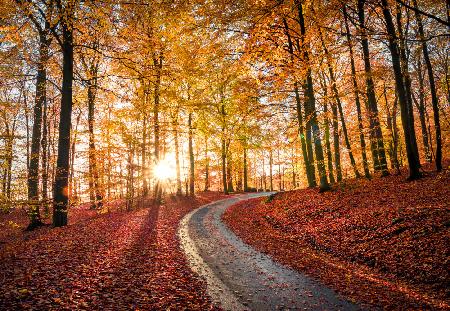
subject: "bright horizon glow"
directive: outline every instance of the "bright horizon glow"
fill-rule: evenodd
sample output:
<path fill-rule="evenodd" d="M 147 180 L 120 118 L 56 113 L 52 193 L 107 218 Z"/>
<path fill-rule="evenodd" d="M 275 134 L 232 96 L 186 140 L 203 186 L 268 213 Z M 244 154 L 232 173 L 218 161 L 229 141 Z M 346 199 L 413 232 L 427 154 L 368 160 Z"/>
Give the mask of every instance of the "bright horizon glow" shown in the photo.
<path fill-rule="evenodd" d="M 171 161 L 167 158 L 162 160 L 154 166 L 153 170 L 153 174 L 155 178 L 161 181 L 168 181 L 172 179 L 176 178 L 176 170 L 174 161 Z"/>

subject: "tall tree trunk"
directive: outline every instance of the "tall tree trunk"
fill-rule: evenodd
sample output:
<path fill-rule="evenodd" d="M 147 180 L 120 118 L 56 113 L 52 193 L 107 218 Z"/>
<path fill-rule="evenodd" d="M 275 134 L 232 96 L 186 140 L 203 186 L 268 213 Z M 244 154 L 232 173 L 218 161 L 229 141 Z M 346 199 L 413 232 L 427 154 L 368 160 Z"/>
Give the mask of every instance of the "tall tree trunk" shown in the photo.
<path fill-rule="evenodd" d="M 301 144 L 303 158 L 304 160 L 305 170 L 309 187 L 315 187 L 316 185 L 314 167 L 313 163 L 309 161 L 310 157 L 309 157 L 306 143 L 305 134 L 305 128 L 304 128 L 302 111 L 298 83 L 296 80 L 294 83 L 294 88 L 296 103 L 297 120 L 299 124 L 299 133 Z M 289 27 L 287 23 L 286 19 L 283 19 L 286 34 L 288 41 L 288 47 L 292 64 L 294 61 L 294 53 L 292 39 L 289 31 Z"/>
<path fill-rule="evenodd" d="M 210 184 L 209 175 L 209 167 L 208 144 L 208 138 L 206 134 L 205 137 L 205 163 L 205 186 L 204 191 L 209 191 Z"/>
<path fill-rule="evenodd" d="M 357 112 L 359 135 L 360 143 L 363 165 L 364 170 L 364 174 L 366 178 L 371 178 L 367 159 L 365 138 L 364 135 L 364 129 L 362 120 L 361 103 L 360 104 L 359 90 L 356 77 L 356 69 L 353 52 L 353 48 L 351 40 L 351 36 L 347 18 L 346 4 L 343 7 L 344 18 L 346 31 L 347 44 L 349 49 L 351 69 L 351 73 L 354 94 L 355 98 L 355 103 Z"/>
<path fill-rule="evenodd" d="M 409 119 L 408 117 L 409 127 L 411 130 L 411 142 L 415 157 L 417 162 L 420 163 L 415 128 L 413 108 L 413 103 L 411 85 L 411 80 L 409 72 L 409 67 L 406 49 L 407 49 L 406 44 L 403 33 L 402 18 L 402 14 L 401 9 L 398 3 L 396 5 L 396 11 L 397 33 L 398 35 L 397 40 L 399 51 L 400 58 L 400 62 L 403 74 L 404 86 L 407 98 L 408 109 Z"/>
<path fill-rule="evenodd" d="M 387 0 L 381 0 L 383 13 L 386 23 L 386 29 L 389 35 L 389 49 L 391 53 L 396 83 L 396 88 L 400 105 L 402 122 L 405 140 L 405 143 L 410 173 L 409 179 L 418 179 L 421 175 L 419 169 L 421 165 L 417 161 L 413 145 L 411 133 L 414 129 L 411 129 L 409 120 L 410 116 L 408 109 L 408 103 L 407 94 L 405 88 L 403 74 L 402 70 L 398 44 L 397 43 L 397 36 L 391 13 L 388 6 Z"/>
<path fill-rule="evenodd" d="M 391 162 L 391 169 L 396 169 L 398 174 L 399 166 L 398 167 L 397 151 L 396 132 L 393 127 L 396 127 L 396 119 L 395 115 L 396 113 L 397 97 L 395 97 L 393 113 L 392 115 L 387 96 L 387 89 L 385 84 L 384 86 L 384 95 L 386 107 L 386 121 L 389 132 L 391 138 L 389 142 L 389 154 Z"/>
<path fill-rule="evenodd" d="M 325 127 L 325 141 L 327 158 L 328 172 L 330 183 L 335 183 L 335 180 L 333 172 L 333 166 L 332 155 L 330 139 L 330 123 L 328 115 L 328 103 L 327 105 L 328 97 L 328 92 L 324 77 L 321 77 L 321 83 L 324 94 L 324 105 L 323 103 L 325 119 L 324 121 Z M 337 120 L 337 115 L 336 118 Z"/>
<path fill-rule="evenodd" d="M 48 105 L 47 101 L 44 101 L 43 106 L 43 113 L 42 124 L 43 122 L 42 131 L 42 138 L 41 142 L 42 150 L 42 200 L 44 207 L 44 211 L 45 217 L 48 217 L 49 212 L 48 197 L 48 183 L 49 159 L 48 161 L 49 154 L 48 133 L 49 127 L 48 120 Z"/>
<path fill-rule="evenodd" d="M 39 33 L 39 60 L 36 81 L 36 92 L 34 110 L 34 120 L 32 132 L 31 149 L 28 176 L 28 199 L 30 204 L 30 208 L 29 212 L 30 216 L 30 223 L 27 229 L 32 229 L 38 226 L 42 225 L 40 212 L 39 191 L 39 165 L 41 142 L 42 114 L 42 109 L 47 99 L 46 97 L 47 63 L 49 56 L 48 57 L 49 42 L 47 30 L 41 30 Z"/>
<path fill-rule="evenodd" d="M 234 192 L 233 181 L 233 174 L 232 176 L 233 168 L 232 154 L 230 151 L 230 140 L 227 141 L 226 148 L 227 152 L 226 153 L 227 157 L 226 161 L 227 163 L 227 173 L 226 171 L 227 177 L 227 186 L 228 192 Z"/>
<path fill-rule="evenodd" d="M 225 104 L 222 102 L 221 106 L 220 111 L 222 118 L 222 129 L 221 148 L 222 168 L 222 180 L 223 190 L 224 194 L 228 194 L 229 192 L 227 185 L 227 173 L 226 169 L 227 151 L 225 137 L 225 119 L 226 115 L 225 108 Z"/>
<path fill-rule="evenodd" d="M 328 106 L 326 102 L 324 103 L 324 107 L 325 121 L 324 119 L 325 125 L 325 140 L 326 146 L 327 160 L 329 176 L 330 183 L 335 183 L 335 180 L 333 172 L 333 165 L 331 148 L 330 137 L 330 130 L 328 114 Z"/>
<path fill-rule="evenodd" d="M 159 57 L 153 56 L 153 62 L 155 66 L 156 74 L 156 79 L 154 89 L 154 149 L 155 165 L 160 161 L 160 133 L 159 116 L 160 94 L 160 88 L 162 71 L 163 57 L 162 52 L 160 52 Z M 161 201 L 162 193 L 161 184 L 159 180 L 157 180 L 155 185 L 154 192 L 154 200 L 158 205 Z"/>
<path fill-rule="evenodd" d="M 195 193 L 195 181 L 194 162 L 193 141 L 193 136 L 192 115 L 192 111 L 188 116 L 188 145 L 189 153 L 190 171 L 189 169 L 190 174 L 189 183 L 189 195 L 194 197 Z"/>
<path fill-rule="evenodd" d="M 179 143 L 178 122 L 178 111 L 177 114 L 173 123 L 174 136 L 175 152 L 176 172 L 176 188 L 177 186 L 176 195 L 181 197 L 182 193 L 181 171 L 180 169 L 179 148 Z"/>
<path fill-rule="evenodd" d="M 308 122 L 307 122 L 312 129 L 314 141 L 314 148 L 320 180 L 320 184 L 319 186 L 321 191 L 325 191 L 330 189 L 326 173 L 324 158 L 320 135 L 320 131 L 317 120 L 317 113 L 315 107 L 315 101 L 311 68 L 309 62 L 309 54 L 307 46 L 305 45 L 304 38 L 306 34 L 305 22 L 304 21 L 302 5 L 300 1 L 296 0 L 296 2 L 298 13 L 298 21 L 300 26 L 301 36 L 301 44 L 303 48 L 303 56 L 307 69 L 306 78 L 303 85 L 305 96 L 305 113 L 308 118 Z M 308 125 L 307 126 L 307 134 L 308 132 Z M 308 134 L 307 136 L 307 143 L 308 141 Z"/>
<path fill-rule="evenodd" d="M 142 190 L 143 198 L 146 198 L 148 195 L 148 188 L 147 169 L 148 171 L 147 164 L 147 123 L 147 96 L 146 87 L 144 83 L 142 83 L 144 88 L 143 101 L 143 108 L 142 115 L 143 113 L 142 126 L 142 137 L 141 160 L 141 164 L 142 186 Z"/>
<path fill-rule="evenodd" d="M 417 70 L 419 86 L 419 104 L 416 100 L 416 105 L 419 112 L 419 116 L 421 127 L 422 138 L 425 154 L 425 158 L 427 162 L 431 163 L 432 159 L 430 149 L 427 129 L 426 120 L 425 93 L 423 77 L 422 69 L 421 56 L 418 57 Z"/>
<path fill-rule="evenodd" d="M 331 85 L 331 89 L 338 108 L 340 118 L 346 147 L 349 154 L 350 161 L 356 178 L 360 178 L 361 176 L 357 168 L 355 159 L 354 158 L 350 142 L 343 112 L 342 105 L 339 93 L 336 84 L 336 80 L 333 69 L 332 64 L 332 58 L 326 45 L 320 27 L 319 28 L 319 32 L 321 43 L 327 59 L 327 64 Z"/>
<path fill-rule="evenodd" d="M 433 70 L 429 55 L 428 48 L 421 17 L 416 10 L 415 12 L 415 16 L 418 27 L 419 36 L 421 40 L 422 44 L 422 50 L 427 71 L 428 75 L 430 91 L 431 92 L 432 102 L 434 120 L 436 143 L 436 152 L 435 156 L 436 160 L 436 167 L 437 171 L 442 171 L 442 143 L 440 123 L 439 110 L 439 100 L 437 94 Z M 413 0 L 414 7 L 418 9 L 417 1 Z"/>
<path fill-rule="evenodd" d="M 377 103 L 376 102 L 375 88 L 372 76 L 368 38 L 365 28 L 365 19 L 364 6 L 365 0 L 358 0 L 358 11 L 359 25 L 361 33 L 361 41 L 365 68 L 366 82 L 368 104 L 370 127 L 370 134 L 371 148 L 375 171 L 380 171 L 383 177 L 389 175 L 386 158 L 385 151 L 381 129 L 379 120 Z"/>
<path fill-rule="evenodd" d="M 88 120 L 89 142 L 89 170 L 90 174 L 89 179 L 89 188 L 92 209 L 101 208 L 102 204 L 103 196 L 100 189 L 99 182 L 99 175 L 97 161 L 96 157 L 95 138 L 94 130 L 95 116 L 94 118 L 95 110 L 95 101 L 97 89 L 97 76 L 98 68 L 96 64 L 95 68 L 91 68 L 91 72 L 92 76 L 88 86 Z"/>
<path fill-rule="evenodd" d="M 273 189 L 273 153 L 271 148 L 269 151 L 269 175 L 270 187 L 270 191 L 273 191 L 274 187 Z"/>
<path fill-rule="evenodd" d="M 243 176 L 244 192 L 246 192 L 249 190 L 248 187 L 248 173 L 247 154 L 247 147 L 246 142 L 244 142 L 243 151 Z"/>
<path fill-rule="evenodd" d="M 66 24 L 71 22 L 73 15 L 67 16 L 68 21 L 64 22 L 62 26 L 63 36 L 63 43 L 62 47 L 63 55 L 63 75 L 62 92 L 60 118 L 59 127 L 58 152 L 53 195 L 54 199 L 53 226 L 58 227 L 67 225 L 68 193 L 68 176 L 69 172 L 70 140 L 72 101 L 73 67 L 73 31 L 72 26 Z"/>

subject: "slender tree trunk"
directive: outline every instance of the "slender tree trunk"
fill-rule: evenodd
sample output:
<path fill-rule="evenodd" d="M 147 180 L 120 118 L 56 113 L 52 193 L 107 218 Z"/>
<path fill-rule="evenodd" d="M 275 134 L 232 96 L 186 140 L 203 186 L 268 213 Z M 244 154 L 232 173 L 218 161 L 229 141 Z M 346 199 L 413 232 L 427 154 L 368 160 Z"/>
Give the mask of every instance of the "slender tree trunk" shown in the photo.
<path fill-rule="evenodd" d="M 225 137 L 225 119 L 226 115 L 225 111 L 225 107 L 224 103 L 222 103 L 220 112 L 222 117 L 222 129 L 221 148 L 222 168 L 222 180 L 223 190 L 224 194 L 229 194 L 229 191 L 227 185 L 227 174 L 226 169 L 227 151 Z"/>
<path fill-rule="evenodd" d="M 370 124 L 370 132 L 371 148 L 375 171 L 380 171 L 383 177 L 389 175 L 386 158 L 385 151 L 381 129 L 379 120 L 377 103 L 376 102 L 375 88 L 372 76 L 368 38 L 365 28 L 365 19 L 364 6 L 365 0 L 358 0 L 358 12 L 359 24 L 362 35 L 361 40 L 365 69 L 369 116 Z"/>
<path fill-rule="evenodd" d="M 391 109 L 390 109 L 387 96 L 386 85 L 384 87 L 384 94 L 386 106 L 386 116 L 387 114 L 386 120 L 388 128 L 390 133 L 391 139 L 389 143 L 389 154 L 391 162 L 391 168 L 396 170 L 398 175 L 399 171 L 399 168 L 397 154 L 397 144 L 398 146 L 397 139 L 396 121 L 397 101 L 397 97 L 395 97 L 393 108 L 391 114 Z"/>
<path fill-rule="evenodd" d="M 174 136 L 175 152 L 176 172 L 176 181 L 177 189 L 176 193 L 177 197 L 182 195 L 182 190 L 181 173 L 180 169 L 179 148 L 179 142 L 178 123 L 178 112 L 173 123 Z"/>
<path fill-rule="evenodd" d="M 67 21 L 62 25 L 63 37 L 63 44 L 62 48 L 63 54 L 63 75 L 62 92 L 60 118 L 59 127 L 58 152 L 54 188 L 54 202 L 53 223 L 54 227 L 67 226 L 68 192 L 69 157 L 70 149 L 70 133 L 71 123 L 72 101 L 73 66 L 73 30 L 70 25 L 66 24 L 71 21 Z M 72 19 L 72 16 L 68 16 L 67 19 Z"/>
<path fill-rule="evenodd" d="M 227 186 L 228 192 L 234 192 L 233 181 L 232 173 L 233 171 L 233 167 L 232 154 L 231 154 L 229 146 L 230 146 L 230 141 L 228 141 L 226 145 L 226 147 L 227 153 L 226 151 L 227 159 L 226 158 L 227 166 L 227 172 L 226 170 L 227 178 Z"/>
<path fill-rule="evenodd" d="M 103 196 L 100 190 L 99 181 L 99 175 L 97 161 L 96 157 L 95 138 L 94 130 L 95 116 L 94 118 L 95 110 L 95 101 L 97 89 L 97 68 L 91 68 L 92 80 L 89 81 L 88 92 L 88 119 L 89 141 L 89 169 L 90 175 L 89 179 L 91 206 L 92 209 L 101 208 L 102 204 Z"/>
<path fill-rule="evenodd" d="M 314 141 L 314 146 L 320 181 L 320 190 L 325 191 L 330 189 L 329 183 L 327 178 L 323 152 L 320 135 L 320 131 L 317 120 L 317 113 L 315 107 L 315 101 L 311 68 L 309 65 L 309 54 L 307 46 L 305 46 L 304 38 L 306 34 L 305 22 L 304 21 L 302 4 L 297 0 L 296 2 L 298 13 L 298 21 L 300 26 L 301 36 L 301 44 L 303 48 L 303 57 L 307 67 L 307 72 L 303 87 L 304 87 L 305 99 L 305 113 L 308 118 L 308 122 L 307 122 L 312 129 Z M 307 136 L 307 144 L 308 142 L 308 134 Z M 307 126 L 307 134 L 308 132 L 308 125 Z"/>
<path fill-rule="evenodd" d="M 324 119 L 325 127 L 325 141 L 327 158 L 328 172 L 330 183 L 335 183 L 335 180 L 333 172 L 333 166 L 332 155 L 330 139 L 330 123 L 328 115 L 328 103 L 327 105 L 328 97 L 328 93 L 327 88 L 324 77 L 322 77 L 321 82 L 322 87 L 324 94 L 324 109 L 325 121 Z"/>
<path fill-rule="evenodd" d="M 321 29 L 319 27 L 319 33 L 321 42 L 327 59 L 327 63 L 328 71 L 331 83 L 331 89 L 333 93 L 333 96 L 336 102 L 339 113 L 340 118 L 346 147 L 349 154 L 350 161 L 356 178 L 360 178 L 361 176 L 357 168 L 355 159 L 354 158 L 350 142 L 343 112 L 342 105 L 339 93 L 336 84 L 336 80 L 333 69 L 332 64 L 332 58 L 324 41 Z"/>
<path fill-rule="evenodd" d="M 208 137 L 205 135 L 205 173 L 205 186 L 204 191 L 209 191 L 210 184 L 209 177 L 209 167 L 208 144 Z"/>
<path fill-rule="evenodd" d="M 335 183 L 335 181 L 333 171 L 333 165 L 331 148 L 330 139 L 330 129 L 328 115 L 328 106 L 326 102 L 325 101 L 324 106 L 325 121 L 325 136 L 327 159 L 328 168 L 329 176 L 330 183 Z"/>
<path fill-rule="evenodd" d="M 361 148 L 362 157 L 364 172 L 365 177 L 369 179 L 371 177 L 368 164 L 366 150 L 366 146 L 364 134 L 364 129 L 362 119 L 361 105 L 360 103 L 359 90 L 356 77 L 356 69 L 353 52 L 353 48 L 351 40 L 351 36 L 347 18 L 346 5 L 343 6 L 345 26 L 346 30 L 347 44 L 349 49 L 351 69 L 352 75 L 351 73 L 354 94 L 355 98 L 355 103 L 357 111 L 358 124 L 360 144 Z"/>
<path fill-rule="evenodd" d="M 405 142 L 410 173 L 409 179 L 418 179 L 421 175 L 419 170 L 420 164 L 417 160 L 414 150 L 411 133 L 414 129 L 410 129 L 410 123 L 408 119 L 410 117 L 408 109 L 408 103 L 407 94 L 405 89 L 398 44 L 397 43 L 397 37 L 391 13 L 388 6 L 387 0 L 381 0 L 383 13 L 386 23 L 386 28 L 389 35 L 389 49 L 391 53 L 396 83 L 396 88 L 400 105 L 403 129 L 404 132 Z"/>
<path fill-rule="evenodd" d="M 79 197 L 77 192 L 76 181 L 74 181 L 74 164 L 76 152 L 76 145 L 77 141 L 78 131 L 79 122 L 81 117 L 82 112 L 81 109 L 76 119 L 75 126 L 75 130 L 71 129 L 71 132 L 75 134 L 73 134 L 73 138 L 71 143 L 70 154 L 70 160 L 69 181 L 69 203 L 74 203 L 72 202 L 78 201 Z"/>
<path fill-rule="evenodd" d="M 160 89 L 162 69 L 163 59 L 163 55 L 161 51 L 159 57 L 154 56 L 153 61 L 155 66 L 156 74 L 156 80 L 154 88 L 154 149 L 155 165 L 160 161 L 160 133 L 159 116 L 160 94 Z M 154 198 L 156 203 L 159 204 L 161 201 L 162 193 L 161 184 L 159 180 L 157 180 L 155 185 L 154 192 Z"/>
<path fill-rule="evenodd" d="M 47 99 L 46 96 L 47 65 L 48 57 L 49 41 L 47 31 L 39 31 L 39 60 L 36 81 L 36 91 L 34 111 L 34 120 L 32 132 L 31 149 L 28 176 L 28 198 L 30 205 L 29 216 L 30 214 L 30 223 L 27 229 L 32 229 L 41 225 L 42 225 L 40 212 L 39 191 L 39 164 L 41 144 L 42 113 L 42 109 Z"/>
<path fill-rule="evenodd" d="M 273 153 L 271 148 L 269 151 L 269 177 L 270 187 L 270 191 L 273 191 L 274 187 L 273 189 Z"/>
<path fill-rule="evenodd" d="M 416 106 L 419 112 L 419 117 L 421 125 L 422 140 L 424 148 L 425 158 L 427 162 L 431 163 L 432 159 L 430 150 L 428 134 L 427 129 L 426 120 L 425 93 L 424 84 L 422 70 L 422 65 L 420 56 L 419 55 L 418 60 L 417 68 L 419 87 L 419 102 L 418 104 L 413 95 L 413 99 L 416 101 Z"/>
<path fill-rule="evenodd" d="M 248 173 L 247 154 L 247 149 L 246 142 L 244 142 L 243 153 L 243 176 L 244 192 L 246 192 L 249 190 L 248 187 Z"/>
<path fill-rule="evenodd" d="M 42 130 L 42 139 L 41 143 L 42 149 L 42 200 L 44 208 L 45 217 L 48 217 L 49 212 L 48 197 L 48 173 L 49 169 L 48 165 L 49 161 L 48 159 L 49 155 L 48 133 L 49 126 L 47 118 L 48 114 L 48 104 L 46 100 L 43 104 L 43 116 L 42 121 L 43 125 Z"/>
<path fill-rule="evenodd" d="M 403 33 L 402 18 L 401 8 L 397 2 L 396 8 L 397 12 L 396 16 L 397 26 L 397 35 L 398 33 L 397 41 L 399 50 L 401 69 L 402 67 L 404 86 L 407 98 L 408 109 L 409 119 L 408 117 L 409 127 L 411 130 L 411 142 L 415 157 L 417 162 L 420 163 L 416 135 L 415 130 L 415 126 L 413 108 L 413 103 L 411 85 L 411 80 L 409 72 L 409 67 L 406 49 L 406 44 Z"/>
<path fill-rule="evenodd" d="M 316 185 L 314 168 L 313 163 L 309 161 L 310 157 L 309 157 L 306 143 L 305 134 L 301 104 L 298 83 L 296 80 L 294 83 L 294 88 L 296 103 L 297 120 L 299 124 L 299 134 L 301 143 L 302 153 L 304 161 L 306 176 L 307 174 L 308 187 L 315 187 Z M 292 64 L 294 61 L 294 56 L 293 45 L 289 30 L 289 27 L 285 18 L 283 20 L 288 41 L 288 47 Z"/>
<path fill-rule="evenodd" d="M 189 159 L 190 164 L 190 168 L 189 189 L 189 195 L 194 197 L 195 193 L 195 181 L 194 162 L 193 141 L 193 137 L 192 116 L 192 111 L 188 116 L 188 131 L 189 129 L 188 138 Z"/>
<path fill-rule="evenodd" d="M 429 55 L 427 43 L 425 39 L 425 35 L 421 17 L 416 10 L 415 14 L 416 20 L 418 26 L 419 36 L 421 40 L 422 44 L 422 50 L 427 71 L 428 75 L 430 91 L 431 92 L 432 102 L 434 120 L 436 143 L 436 167 L 437 171 L 442 171 L 442 143 L 440 123 L 439 112 L 439 100 L 437 94 L 433 70 Z M 417 1 L 413 0 L 414 8 L 418 9 Z"/>

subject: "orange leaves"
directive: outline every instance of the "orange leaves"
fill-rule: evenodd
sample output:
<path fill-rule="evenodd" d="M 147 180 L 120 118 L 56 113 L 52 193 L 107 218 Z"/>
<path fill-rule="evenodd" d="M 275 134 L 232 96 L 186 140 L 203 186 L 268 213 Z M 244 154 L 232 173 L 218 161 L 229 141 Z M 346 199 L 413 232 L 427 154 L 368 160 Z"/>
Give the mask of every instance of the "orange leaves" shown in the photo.
<path fill-rule="evenodd" d="M 392 308 L 448 308 L 446 281 L 450 275 L 445 267 L 448 258 L 448 234 L 450 219 L 448 207 L 450 173 L 435 174 L 414 182 L 404 182 L 403 175 L 371 180 L 351 180 L 336 186 L 332 192 L 320 193 L 315 189 L 307 189 L 277 194 L 271 202 L 257 199 L 237 204 L 227 211 L 224 218 L 228 225 L 248 243 L 273 256 L 277 260 L 315 276 L 349 297 L 369 304 Z"/>
<path fill-rule="evenodd" d="M 221 198 L 220 194 L 210 192 L 195 198 L 182 198 L 168 199 L 164 206 L 151 206 L 147 208 L 130 212 L 115 212 L 108 214 L 96 215 L 95 211 L 76 209 L 70 221 L 79 221 L 66 227 L 57 229 L 43 228 L 30 233 L 21 233 L 12 240 L 0 235 L 1 242 L 6 242 L 6 247 L 0 244 L 1 249 L 0 274 L 0 305 L 5 309 L 28 309 L 32 307 L 39 309 L 121 309 L 125 310 L 182 309 L 211 309 L 212 305 L 206 295 L 206 287 L 202 280 L 198 279 L 188 267 L 183 253 L 179 248 L 176 232 L 179 220 L 188 212 L 194 208 L 215 199 Z M 26 224 L 26 214 L 22 216 Z"/>

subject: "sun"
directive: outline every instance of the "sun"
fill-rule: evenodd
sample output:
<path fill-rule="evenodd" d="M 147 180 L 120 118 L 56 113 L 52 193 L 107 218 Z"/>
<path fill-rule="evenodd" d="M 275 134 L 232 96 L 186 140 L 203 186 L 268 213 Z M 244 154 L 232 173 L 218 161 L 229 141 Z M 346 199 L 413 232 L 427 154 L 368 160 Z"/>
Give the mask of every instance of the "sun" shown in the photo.
<path fill-rule="evenodd" d="M 176 176 L 176 170 L 175 166 L 173 162 L 167 159 L 165 159 L 160 161 L 154 166 L 153 170 L 153 174 L 156 179 L 160 181 L 168 181 L 175 178 Z"/>

